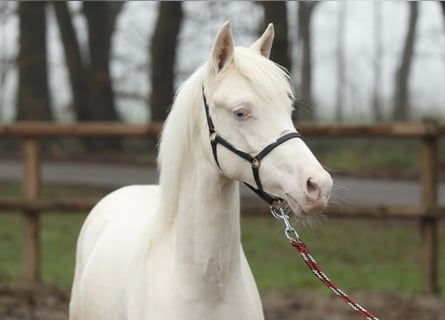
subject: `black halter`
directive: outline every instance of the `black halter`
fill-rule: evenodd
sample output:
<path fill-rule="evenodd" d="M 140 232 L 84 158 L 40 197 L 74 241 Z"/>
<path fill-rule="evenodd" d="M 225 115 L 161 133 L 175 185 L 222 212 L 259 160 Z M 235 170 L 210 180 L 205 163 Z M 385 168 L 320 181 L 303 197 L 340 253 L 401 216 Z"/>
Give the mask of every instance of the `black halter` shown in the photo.
<path fill-rule="evenodd" d="M 297 132 L 288 133 L 280 137 L 275 141 L 263 148 L 258 154 L 253 156 L 236 148 L 230 143 L 219 135 L 218 134 L 214 126 L 210 113 L 203 87 L 202 90 L 204 104 L 209 131 L 212 150 L 214 158 L 219 168 L 221 169 L 218 159 L 217 150 L 217 145 L 220 144 L 229 150 L 250 163 L 251 165 L 254 178 L 257 188 L 254 187 L 245 182 L 244 183 L 259 196 L 268 203 L 272 205 L 274 201 L 281 200 L 267 193 L 263 190 L 259 174 L 259 170 L 262 159 L 274 149 L 283 143 L 293 138 L 302 138 L 301 134 Z"/>

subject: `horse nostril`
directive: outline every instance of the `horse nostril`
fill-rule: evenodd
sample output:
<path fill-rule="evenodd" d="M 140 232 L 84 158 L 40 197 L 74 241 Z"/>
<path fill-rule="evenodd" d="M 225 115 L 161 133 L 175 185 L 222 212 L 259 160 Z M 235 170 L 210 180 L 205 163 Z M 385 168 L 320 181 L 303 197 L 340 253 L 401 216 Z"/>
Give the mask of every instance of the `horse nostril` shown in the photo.
<path fill-rule="evenodd" d="M 316 201 L 320 199 L 321 193 L 319 182 L 314 178 L 311 177 L 307 179 L 306 186 L 306 194 L 308 198 L 312 201 Z"/>

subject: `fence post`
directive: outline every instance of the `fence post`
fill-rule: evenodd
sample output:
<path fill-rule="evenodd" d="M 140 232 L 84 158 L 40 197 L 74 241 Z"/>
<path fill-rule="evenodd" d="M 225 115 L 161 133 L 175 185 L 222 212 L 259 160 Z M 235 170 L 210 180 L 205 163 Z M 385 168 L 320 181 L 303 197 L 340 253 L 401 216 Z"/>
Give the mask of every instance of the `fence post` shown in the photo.
<path fill-rule="evenodd" d="M 39 233 L 39 212 L 31 210 L 27 210 L 23 212 L 23 226 L 22 249 L 22 260 L 21 281 L 27 284 L 31 284 L 39 281 L 40 271 L 40 246 L 39 242 L 40 238 Z M 38 199 L 40 192 L 40 186 L 41 182 L 40 175 L 40 153 L 39 142 L 36 138 L 26 137 L 23 141 L 23 165 L 22 188 L 25 201 L 32 202 Z"/>
<path fill-rule="evenodd" d="M 437 181 L 438 171 L 438 138 L 435 123 L 425 123 L 426 126 L 430 127 L 431 134 L 425 135 L 421 140 L 421 201 L 423 206 L 427 208 L 432 208 L 437 205 L 438 189 Z M 437 228 L 438 226 L 436 217 L 427 216 L 429 217 L 422 217 L 420 221 L 421 245 L 422 290 L 426 293 L 435 294 L 439 293 L 438 280 L 438 245 Z"/>

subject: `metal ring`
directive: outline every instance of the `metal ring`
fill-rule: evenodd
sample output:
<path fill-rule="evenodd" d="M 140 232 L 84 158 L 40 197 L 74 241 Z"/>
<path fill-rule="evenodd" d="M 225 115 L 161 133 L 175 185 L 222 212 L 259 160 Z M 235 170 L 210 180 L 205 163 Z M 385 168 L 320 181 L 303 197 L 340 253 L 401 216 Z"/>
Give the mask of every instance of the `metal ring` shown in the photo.
<path fill-rule="evenodd" d="M 297 232 L 294 228 L 290 227 L 292 228 L 286 228 L 284 233 L 288 240 L 293 241 L 298 240 L 299 238 L 299 236 Z"/>
<path fill-rule="evenodd" d="M 210 130 L 209 136 L 211 141 L 215 141 L 215 140 L 218 135 L 216 131 L 217 130 L 212 130 L 211 132 Z"/>
<path fill-rule="evenodd" d="M 259 168 L 260 166 L 260 162 L 261 164 L 260 160 L 259 160 L 255 158 L 253 158 L 251 162 L 252 167 L 255 168 Z"/>
<path fill-rule="evenodd" d="M 271 207 L 271 212 L 274 218 L 275 218 L 279 220 L 283 220 L 282 212 L 280 215 L 279 211 L 283 212 L 281 211 L 283 210 L 279 210 L 281 209 L 276 207 Z"/>
<path fill-rule="evenodd" d="M 271 206 L 271 212 L 273 216 L 277 219 L 282 221 L 284 224 L 284 233 L 287 239 L 291 241 L 294 241 L 300 239 L 299 235 L 297 232 L 292 226 L 289 220 L 289 216 L 285 213 L 283 209 L 279 207 L 275 207 Z"/>

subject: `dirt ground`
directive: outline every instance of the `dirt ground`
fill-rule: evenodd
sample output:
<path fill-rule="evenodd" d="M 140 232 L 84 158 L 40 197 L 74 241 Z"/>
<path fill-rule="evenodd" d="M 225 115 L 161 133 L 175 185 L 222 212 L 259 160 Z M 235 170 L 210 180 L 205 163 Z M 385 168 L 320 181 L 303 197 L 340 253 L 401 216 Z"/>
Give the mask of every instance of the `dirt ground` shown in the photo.
<path fill-rule="evenodd" d="M 358 314 L 351 310 L 342 301 L 335 297 L 312 292 L 301 292 L 281 291 L 279 292 L 271 292 L 263 296 L 263 303 L 267 320 L 357 320 L 361 318 Z M 0 288 L 0 320 L 68 320 L 67 314 L 69 297 L 68 292 L 46 287 L 38 287 L 33 289 L 15 288 Z M 403 298 L 388 294 L 356 292 L 353 296 L 368 309 L 373 312 L 382 320 L 445 320 L 445 298 L 419 296 L 415 297 Z"/>

